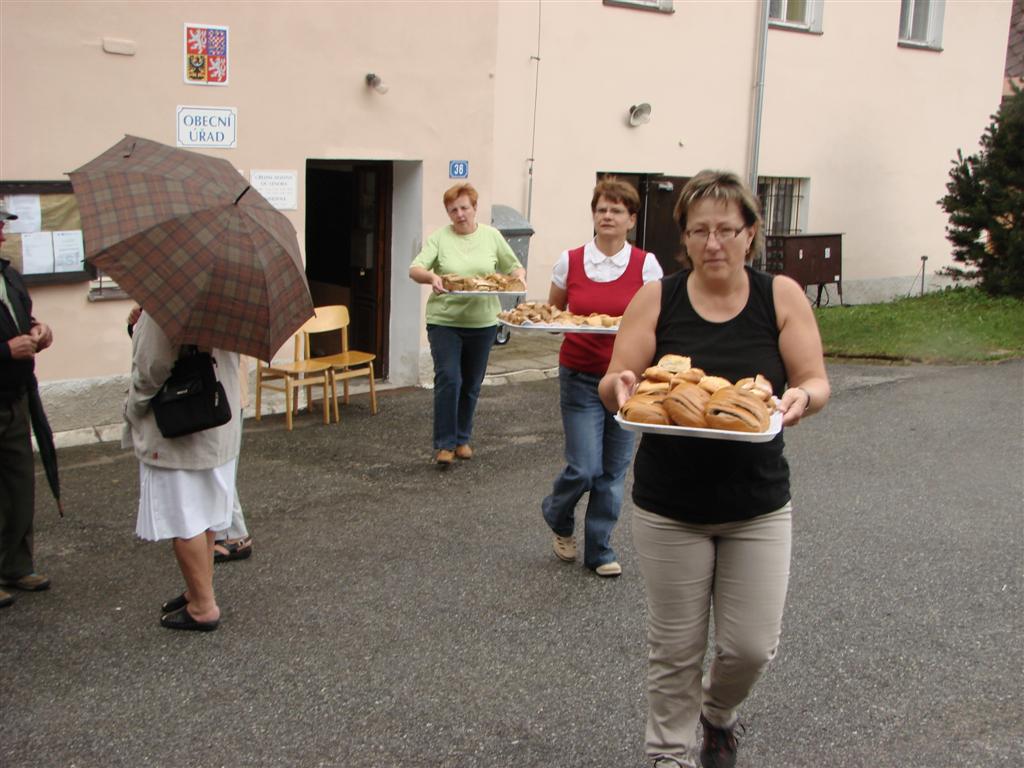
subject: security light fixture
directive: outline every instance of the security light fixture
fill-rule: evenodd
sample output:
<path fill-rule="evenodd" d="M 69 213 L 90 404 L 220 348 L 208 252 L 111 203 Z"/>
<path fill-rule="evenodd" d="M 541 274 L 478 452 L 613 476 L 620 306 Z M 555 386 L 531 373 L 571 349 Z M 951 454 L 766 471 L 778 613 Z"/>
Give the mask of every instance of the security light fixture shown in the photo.
<path fill-rule="evenodd" d="M 380 76 L 374 73 L 369 73 L 365 75 L 365 80 L 368 87 L 372 88 L 380 94 L 386 94 L 388 91 L 388 86 L 384 84 Z"/>

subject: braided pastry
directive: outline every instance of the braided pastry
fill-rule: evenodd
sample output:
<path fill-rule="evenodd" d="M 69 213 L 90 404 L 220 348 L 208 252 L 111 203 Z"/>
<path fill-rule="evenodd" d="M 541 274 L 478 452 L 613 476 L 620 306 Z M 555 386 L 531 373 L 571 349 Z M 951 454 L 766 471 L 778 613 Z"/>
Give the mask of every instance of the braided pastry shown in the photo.
<path fill-rule="evenodd" d="M 749 390 L 729 385 L 718 390 L 711 397 L 704 412 L 708 426 L 712 428 L 752 433 L 768 431 L 771 415 L 768 406 L 760 397 Z"/>
<path fill-rule="evenodd" d="M 693 383 L 683 382 L 671 390 L 666 396 L 663 402 L 663 407 L 668 414 L 673 424 L 686 427 L 707 428 L 708 424 L 705 415 L 705 409 L 711 397 L 706 391 Z"/>

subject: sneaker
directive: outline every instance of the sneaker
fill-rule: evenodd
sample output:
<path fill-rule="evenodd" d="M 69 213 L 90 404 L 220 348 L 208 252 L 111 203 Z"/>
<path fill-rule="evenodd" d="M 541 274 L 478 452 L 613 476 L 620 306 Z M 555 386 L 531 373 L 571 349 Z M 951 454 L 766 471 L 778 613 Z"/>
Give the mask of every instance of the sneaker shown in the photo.
<path fill-rule="evenodd" d="M 574 562 L 577 552 L 575 540 L 573 536 L 564 537 L 556 534 L 554 537 L 553 549 L 557 557 L 562 560 L 568 562 Z"/>
<path fill-rule="evenodd" d="M 737 758 L 737 745 L 736 724 L 727 729 L 716 727 L 708 721 L 701 712 L 700 721 L 703 728 L 703 741 L 700 756 L 702 768 L 734 768 Z"/>
<path fill-rule="evenodd" d="M 467 444 L 462 445 L 458 445 L 455 450 L 455 455 L 458 459 L 467 460 L 471 459 L 473 455 L 473 449 Z"/>
<path fill-rule="evenodd" d="M 436 463 L 441 466 L 449 466 L 453 464 L 455 455 L 453 451 L 445 449 L 440 449 L 436 455 Z"/>
<path fill-rule="evenodd" d="M 14 598 L 11 594 L 4 591 L 0 590 L 0 608 L 6 607 L 12 605 L 14 602 Z"/>
<path fill-rule="evenodd" d="M 621 576 L 622 570 L 620 565 L 616 560 L 608 563 L 602 564 L 596 567 L 595 571 L 597 575 L 605 578 Z"/>
<path fill-rule="evenodd" d="M 689 760 L 666 756 L 656 759 L 653 765 L 653 768 L 695 768 L 694 764 Z"/>
<path fill-rule="evenodd" d="M 0 586 L 11 587 L 24 591 L 41 591 L 50 588 L 50 579 L 44 575 L 37 573 L 32 573 L 16 579 L 6 579 L 0 580 Z"/>

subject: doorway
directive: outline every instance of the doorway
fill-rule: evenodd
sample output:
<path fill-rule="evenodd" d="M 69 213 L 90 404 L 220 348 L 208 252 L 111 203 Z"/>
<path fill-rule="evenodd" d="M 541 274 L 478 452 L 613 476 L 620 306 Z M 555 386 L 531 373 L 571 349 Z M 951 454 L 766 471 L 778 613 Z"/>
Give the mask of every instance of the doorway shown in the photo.
<path fill-rule="evenodd" d="M 388 370 L 391 264 L 391 206 L 393 182 L 392 163 L 384 161 L 311 160 L 306 162 L 306 273 L 314 305 L 345 304 L 350 312 L 349 344 L 351 348 L 372 352 L 377 356 L 375 371 L 379 378 L 387 378 Z M 338 338 L 325 338 L 311 341 L 316 355 L 331 354 L 340 350 Z"/>
<path fill-rule="evenodd" d="M 666 276 L 684 268 L 684 262 L 678 225 L 672 215 L 679 193 L 690 177 L 669 176 L 660 174 L 647 174 L 623 172 L 598 172 L 597 180 L 606 175 L 613 175 L 634 185 L 640 195 L 640 207 L 635 228 L 626 237 L 638 247 L 655 254 Z"/>

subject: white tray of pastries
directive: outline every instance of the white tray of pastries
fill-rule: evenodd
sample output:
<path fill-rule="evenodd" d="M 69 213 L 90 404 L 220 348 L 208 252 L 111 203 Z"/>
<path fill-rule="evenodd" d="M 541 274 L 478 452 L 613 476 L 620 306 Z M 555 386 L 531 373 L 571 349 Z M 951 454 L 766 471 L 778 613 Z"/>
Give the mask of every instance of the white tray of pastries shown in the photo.
<path fill-rule="evenodd" d="M 497 273 L 487 275 L 479 276 L 463 276 L 452 274 L 441 275 L 443 284 L 450 294 L 459 295 L 484 296 L 519 295 L 525 294 L 526 286 L 520 279 Z"/>
<path fill-rule="evenodd" d="M 602 326 L 576 326 L 545 323 L 533 323 L 528 321 L 518 324 L 509 322 L 499 318 L 499 324 L 514 329 L 522 331 L 542 331 L 550 333 L 578 333 L 601 334 L 616 334 L 619 326 L 606 327 Z"/>
<path fill-rule="evenodd" d="M 549 304 L 538 302 L 523 302 L 513 309 L 500 312 L 498 316 L 499 323 L 510 328 L 551 332 L 613 334 L 617 332 L 621 317 L 598 313 L 587 315 L 581 315 L 566 311 Z"/>
<path fill-rule="evenodd" d="M 691 367 L 689 357 L 665 354 L 656 365 L 648 368 L 634 393 L 614 417 L 624 429 L 641 433 L 758 443 L 771 441 L 782 430 L 782 414 L 778 409 L 770 382 L 760 374 L 733 383 L 721 377 L 706 375 L 703 370 Z"/>
<path fill-rule="evenodd" d="M 781 431 L 782 423 L 782 412 L 776 411 L 771 415 L 769 429 L 764 433 L 753 433 L 719 429 L 652 424 L 628 421 L 624 419 L 620 413 L 615 415 L 615 419 L 623 429 L 640 433 L 676 436 L 681 436 L 754 443 L 769 442 Z"/>

